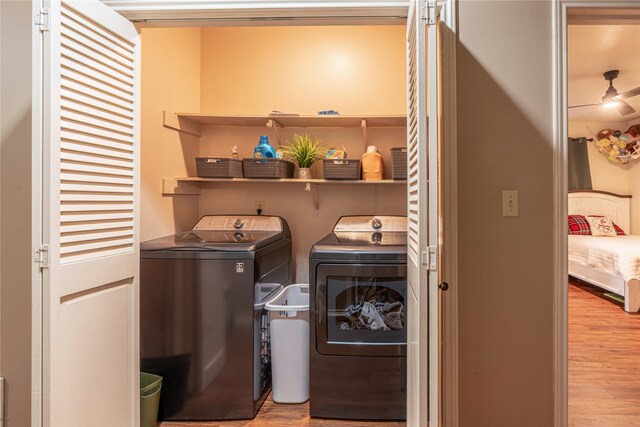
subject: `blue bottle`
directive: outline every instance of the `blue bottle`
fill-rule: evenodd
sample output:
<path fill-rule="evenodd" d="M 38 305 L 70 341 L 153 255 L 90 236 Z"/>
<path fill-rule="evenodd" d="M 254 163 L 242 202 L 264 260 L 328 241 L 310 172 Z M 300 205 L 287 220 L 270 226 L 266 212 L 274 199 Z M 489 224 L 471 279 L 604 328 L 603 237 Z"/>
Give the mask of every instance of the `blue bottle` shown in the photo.
<path fill-rule="evenodd" d="M 276 158 L 274 147 L 270 146 L 269 142 L 268 137 L 263 135 L 264 136 L 260 136 L 259 144 L 254 148 L 254 158 Z"/>

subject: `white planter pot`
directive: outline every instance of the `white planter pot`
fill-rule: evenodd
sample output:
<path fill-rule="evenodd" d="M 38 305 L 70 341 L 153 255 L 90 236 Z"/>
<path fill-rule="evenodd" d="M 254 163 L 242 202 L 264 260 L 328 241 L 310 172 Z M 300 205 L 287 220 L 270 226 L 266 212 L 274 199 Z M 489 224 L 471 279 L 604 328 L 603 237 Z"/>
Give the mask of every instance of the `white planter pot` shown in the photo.
<path fill-rule="evenodd" d="M 300 168 L 298 173 L 298 177 L 301 179 L 311 179 L 311 172 L 310 168 Z"/>

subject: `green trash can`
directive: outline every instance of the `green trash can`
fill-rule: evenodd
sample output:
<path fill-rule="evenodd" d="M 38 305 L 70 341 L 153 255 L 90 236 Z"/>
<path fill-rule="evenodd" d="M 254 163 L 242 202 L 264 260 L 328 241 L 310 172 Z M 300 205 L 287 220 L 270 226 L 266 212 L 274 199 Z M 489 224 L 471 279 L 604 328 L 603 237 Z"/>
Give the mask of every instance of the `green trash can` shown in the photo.
<path fill-rule="evenodd" d="M 156 427 L 157 423 L 158 412 L 162 382 L 162 377 L 157 375 L 141 372 L 140 375 L 140 427 Z"/>

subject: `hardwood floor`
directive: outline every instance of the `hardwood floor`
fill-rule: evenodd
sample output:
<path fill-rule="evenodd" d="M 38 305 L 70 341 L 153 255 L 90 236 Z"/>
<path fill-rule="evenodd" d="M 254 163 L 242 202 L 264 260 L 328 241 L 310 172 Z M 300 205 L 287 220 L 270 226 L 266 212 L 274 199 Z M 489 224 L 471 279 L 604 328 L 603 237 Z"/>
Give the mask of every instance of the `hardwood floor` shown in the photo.
<path fill-rule="evenodd" d="M 366 421 L 311 419 L 308 414 L 309 408 L 308 402 L 304 404 L 294 405 L 284 405 L 274 403 L 269 396 L 254 420 L 225 421 L 201 422 L 163 422 L 158 425 L 162 427 L 393 427 L 406 426 L 405 422 L 380 422 Z"/>
<path fill-rule="evenodd" d="M 601 290 L 572 279 L 570 282 L 568 295 L 569 303 L 568 331 L 569 335 L 569 379 L 568 383 L 569 403 L 569 427 L 615 427 L 640 426 L 640 315 L 625 312 L 621 303 L 615 302 L 605 296 Z"/>

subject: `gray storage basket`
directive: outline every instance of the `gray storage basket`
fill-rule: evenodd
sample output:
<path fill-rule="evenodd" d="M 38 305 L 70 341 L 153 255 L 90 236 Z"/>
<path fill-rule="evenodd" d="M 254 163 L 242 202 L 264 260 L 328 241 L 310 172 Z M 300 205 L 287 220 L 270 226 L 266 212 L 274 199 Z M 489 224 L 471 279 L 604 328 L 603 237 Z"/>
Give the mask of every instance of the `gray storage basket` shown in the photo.
<path fill-rule="evenodd" d="M 196 157 L 197 177 L 210 178 L 243 178 L 243 173 L 242 162 L 240 159 L 207 157 Z"/>
<path fill-rule="evenodd" d="M 283 178 L 293 178 L 294 170 L 295 166 L 292 162 L 281 159 L 267 158 L 244 158 L 243 161 L 244 174 L 245 178 L 270 178 L 274 179 Z"/>
<path fill-rule="evenodd" d="M 323 159 L 323 165 L 324 177 L 325 179 L 346 180 L 356 180 L 360 179 L 360 174 L 361 168 L 359 159 Z"/>
<path fill-rule="evenodd" d="M 392 168 L 392 179 L 397 180 L 407 180 L 407 147 L 395 147 L 391 148 Z"/>

